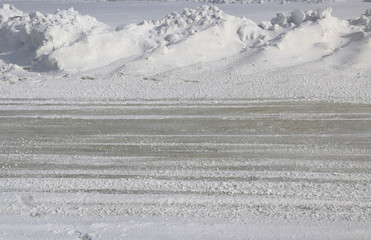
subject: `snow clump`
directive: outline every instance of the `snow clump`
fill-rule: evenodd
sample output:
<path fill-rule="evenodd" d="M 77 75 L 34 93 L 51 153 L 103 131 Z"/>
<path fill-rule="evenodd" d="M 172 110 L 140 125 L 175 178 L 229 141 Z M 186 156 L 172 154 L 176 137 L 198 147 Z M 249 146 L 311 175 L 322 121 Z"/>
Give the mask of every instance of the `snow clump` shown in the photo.
<path fill-rule="evenodd" d="M 371 8 L 369 9 L 367 9 L 364 14 L 362 14 L 359 18 L 351 19 L 350 22 L 352 25 L 365 26 L 364 29 L 364 31 L 368 32 L 371 31 Z"/>
<path fill-rule="evenodd" d="M 176 12 L 171 13 L 161 20 L 156 20 L 148 22 L 144 22 L 143 24 L 150 24 L 153 26 L 149 33 L 151 39 L 155 39 L 155 41 L 161 45 L 165 45 L 170 44 L 185 38 L 191 35 L 204 30 L 211 27 L 222 23 L 226 21 L 226 15 L 219 8 L 211 6 L 203 6 L 193 9 L 185 8 L 183 12 L 180 14 Z"/>
<path fill-rule="evenodd" d="M 331 17 L 332 9 L 333 8 L 319 8 L 321 9 L 307 11 L 295 10 L 289 14 L 279 13 L 277 13 L 275 17 L 271 20 L 271 24 L 281 26 L 281 27 L 294 26 L 298 25 L 304 22 L 312 21 L 313 22 L 317 20 L 326 18 Z"/>

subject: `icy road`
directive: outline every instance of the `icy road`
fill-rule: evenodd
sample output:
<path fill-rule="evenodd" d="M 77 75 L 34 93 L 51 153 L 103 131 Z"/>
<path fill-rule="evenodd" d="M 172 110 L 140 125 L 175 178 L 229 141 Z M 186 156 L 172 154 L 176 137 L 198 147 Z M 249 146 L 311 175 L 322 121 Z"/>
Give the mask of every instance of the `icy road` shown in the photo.
<path fill-rule="evenodd" d="M 200 100 L 178 101 L 174 100 L 132 101 L 82 101 L 2 99 L 0 103 L 0 214 L 11 216 L 30 216 L 36 219 L 47 216 L 97 216 L 101 218 L 112 216 L 146 217 L 220 217 L 226 219 L 242 219 L 252 217 L 289 220 L 339 221 L 366 225 L 371 222 L 371 105 L 315 102 L 254 100 Z"/>

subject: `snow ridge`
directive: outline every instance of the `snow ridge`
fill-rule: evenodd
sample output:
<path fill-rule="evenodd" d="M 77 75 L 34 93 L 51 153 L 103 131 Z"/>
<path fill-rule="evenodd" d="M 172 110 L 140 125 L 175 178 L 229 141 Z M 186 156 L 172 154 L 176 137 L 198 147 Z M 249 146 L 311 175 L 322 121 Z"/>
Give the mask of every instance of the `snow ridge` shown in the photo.
<path fill-rule="evenodd" d="M 331 8 L 306 11 L 296 10 L 288 14 L 279 13 L 269 22 L 256 23 L 248 19 L 228 15 L 215 6 L 203 6 L 192 9 L 186 9 L 181 13 L 172 12 L 161 20 L 144 21 L 140 23 L 117 27 L 115 31 L 111 31 L 108 27 L 89 16 L 83 16 L 73 9 L 59 10 L 54 14 L 44 15 L 38 12 L 24 14 L 13 6 L 5 4 L 0 8 L 0 50 L 6 53 L 1 56 L 5 62 L 22 66 L 33 71 L 59 71 L 73 73 L 77 73 L 104 67 L 118 61 L 121 72 L 141 74 L 145 75 L 159 73 L 199 63 L 217 61 L 226 57 L 236 56 L 243 52 L 260 51 L 262 56 L 285 65 L 294 65 L 310 61 L 319 60 L 325 56 L 331 55 L 351 42 L 359 39 L 343 37 L 357 32 L 363 32 L 362 39 L 367 39 L 371 28 L 370 22 L 371 10 L 367 10 L 361 17 L 346 22 L 331 16 Z"/>

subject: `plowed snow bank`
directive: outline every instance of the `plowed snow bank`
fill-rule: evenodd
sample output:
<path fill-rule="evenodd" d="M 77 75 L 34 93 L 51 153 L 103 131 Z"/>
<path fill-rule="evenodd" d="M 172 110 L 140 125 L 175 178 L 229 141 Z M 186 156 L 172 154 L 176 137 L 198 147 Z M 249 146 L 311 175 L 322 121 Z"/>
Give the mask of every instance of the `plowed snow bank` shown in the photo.
<path fill-rule="evenodd" d="M 304 12 L 300 10 L 296 10 L 289 14 L 278 13 L 270 22 L 263 22 L 258 25 L 249 19 L 237 17 L 226 14 L 216 7 L 204 6 L 193 9 L 185 9 L 181 14 L 174 12 L 160 20 L 146 21 L 140 23 L 117 27 L 116 31 L 110 31 L 106 26 L 90 16 L 83 16 L 72 9 L 64 10 L 59 10 L 54 14 L 44 15 L 38 12 L 25 14 L 10 5 L 3 5 L 0 11 L 0 47 L 2 52 L 8 52 L 1 57 L 7 62 L 29 67 L 34 71 L 49 71 L 53 70 L 71 72 L 80 72 L 105 66 L 119 60 L 126 66 L 128 71 L 142 72 L 146 74 L 157 73 L 202 62 L 211 62 L 246 51 L 261 51 L 264 57 L 280 64 L 298 64 L 319 59 L 346 47 L 351 41 L 369 38 L 371 10 L 367 10 L 360 18 L 344 21 L 331 16 L 331 9 L 320 9 Z"/>

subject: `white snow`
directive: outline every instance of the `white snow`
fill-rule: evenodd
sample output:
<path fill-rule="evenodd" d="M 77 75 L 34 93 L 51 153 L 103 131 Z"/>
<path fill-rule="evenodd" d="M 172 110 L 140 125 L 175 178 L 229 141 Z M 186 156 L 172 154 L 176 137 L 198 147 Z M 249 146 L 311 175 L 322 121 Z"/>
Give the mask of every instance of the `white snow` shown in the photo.
<path fill-rule="evenodd" d="M 266 1 L 262 4 L 228 4 L 206 5 L 185 1 L 166 2 L 124 1 L 18 1 L 1 1 L 0 14 L 0 200 L 0 239 L 11 239 L 194 239 L 330 239 L 366 239 L 370 237 L 370 179 L 371 29 L 371 4 L 363 1 L 325 1 L 321 3 L 293 1 L 288 4 Z"/>
<path fill-rule="evenodd" d="M 288 15 L 279 12 L 272 20 L 270 24 L 263 23 L 260 27 L 252 21 L 245 18 L 236 17 L 226 14 L 216 7 L 204 6 L 193 9 L 185 9 L 181 14 L 174 12 L 160 20 L 146 21 L 119 27 L 114 31 L 109 30 L 105 25 L 88 16 L 82 16 L 72 9 L 65 11 L 58 11 L 53 15 L 44 15 L 38 12 L 24 15 L 12 6 L 4 5 L 2 11 L 6 12 L 0 28 L 2 52 L 9 52 L 5 58 L 17 65 L 29 65 L 32 71 L 50 71 L 54 70 L 72 73 L 85 71 L 103 67 L 120 60 L 125 69 L 125 73 L 147 74 L 155 74 L 191 65 L 216 61 L 226 57 L 237 55 L 242 51 L 263 51 L 267 61 L 289 61 L 295 64 L 317 60 L 325 56 L 329 56 L 335 51 L 351 43 L 351 39 L 344 39 L 344 36 L 363 30 L 353 26 L 366 25 L 363 31 L 368 32 L 369 16 L 365 14 L 357 20 L 353 20 L 351 25 L 347 22 L 331 17 L 331 8 L 303 12 L 298 9 Z M 20 59 L 11 57 L 16 54 Z M 368 38 L 366 34 L 362 39 Z"/>
<path fill-rule="evenodd" d="M 119 27 L 114 31 L 105 30 L 105 26 L 86 16 L 78 16 L 76 12 L 71 9 L 67 11 L 59 11 L 52 15 L 45 16 L 38 12 L 18 17 L 19 11 L 6 4 L 3 8 L 8 9 L 12 8 L 14 12 L 13 16 L 2 24 L 1 30 L 3 51 L 17 52 L 24 51 L 26 56 L 19 60 L 31 57 L 30 66 L 31 70 L 36 71 L 56 70 L 70 72 L 79 72 L 103 67 L 120 59 L 131 58 L 143 58 L 144 56 L 152 62 L 156 59 L 155 66 L 140 62 L 139 69 L 149 68 L 150 74 L 176 67 L 182 67 L 201 62 L 214 61 L 224 57 L 236 54 L 245 46 L 241 43 L 251 38 L 255 42 L 261 30 L 255 23 L 246 19 L 241 19 L 227 15 L 216 7 L 203 6 L 195 9 L 185 10 L 182 14 L 172 13 L 161 20 L 145 21 L 141 23 Z M 18 64 L 17 60 L 13 63 Z"/>
<path fill-rule="evenodd" d="M 73 98 L 81 96 L 81 92 L 66 90 L 75 84 L 77 89 L 83 88 L 84 97 L 95 98 L 98 90 L 107 87 L 107 78 L 111 85 L 119 85 L 105 93 L 107 97 L 130 98 L 136 97 L 143 98 L 221 98 L 250 98 L 271 96 L 277 98 L 298 98 L 366 102 L 370 101 L 370 86 L 367 82 L 370 71 L 369 59 L 370 51 L 370 10 L 365 9 L 363 15 L 347 20 L 331 16 L 331 7 L 309 10 L 297 10 L 287 13 L 278 13 L 269 21 L 255 22 L 244 17 L 239 17 L 227 14 L 215 6 L 202 6 L 171 13 L 159 20 L 146 20 L 136 24 L 120 25 L 114 29 L 87 15 L 81 15 L 73 9 L 59 10 L 54 14 L 43 14 L 39 12 L 23 13 L 12 5 L 4 4 L 1 9 L 0 37 L 2 84 L 1 92 L 3 97 L 35 97 L 41 93 L 48 97 L 66 97 Z M 146 84 L 140 79 L 156 81 L 161 78 L 162 86 L 145 92 L 141 91 Z M 275 85 L 278 78 L 290 81 L 289 87 L 281 84 L 279 92 Z M 232 87 L 251 82 L 256 86 L 247 90 Z M 86 89 L 83 79 L 98 79 Z M 119 89 L 121 84 L 129 84 L 132 90 Z M 176 83 L 177 79 L 183 79 L 187 85 Z M 234 91 L 224 91 L 230 84 Z M 314 68 L 318 69 L 313 73 L 304 72 Z M 41 85 L 29 83 L 42 80 Z M 53 89 L 56 84 L 60 85 L 57 92 Z M 146 81 L 149 88 L 152 88 L 150 81 Z M 126 78 L 125 83 L 120 83 L 122 78 Z M 287 70 L 296 75 L 287 74 Z M 224 83 L 228 78 L 229 84 Z M 92 96 L 89 92 L 95 92 Z"/>
<path fill-rule="evenodd" d="M 11 5 L 4 4 L 0 10 L 6 13 L 3 21 L 0 22 L 0 51 L 5 52 L 4 59 L 15 63 L 22 66 L 30 66 L 31 69 L 37 71 L 45 71 L 63 68 L 57 65 L 60 63 L 47 58 L 51 53 L 57 49 L 68 46 L 83 39 L 88 35 L 93 33 L 100 32 L 104 29 L 105 25 L 96 21 L 94 18 L 87 16 L 82 16 L 72 9 L 64 10 L 59 10 L 53 14 L 44 15 L 39 12 L 33 12 L 29 14 L 24 14 Z"/>

